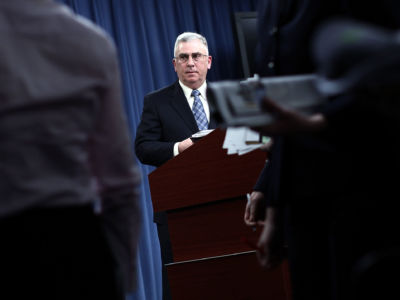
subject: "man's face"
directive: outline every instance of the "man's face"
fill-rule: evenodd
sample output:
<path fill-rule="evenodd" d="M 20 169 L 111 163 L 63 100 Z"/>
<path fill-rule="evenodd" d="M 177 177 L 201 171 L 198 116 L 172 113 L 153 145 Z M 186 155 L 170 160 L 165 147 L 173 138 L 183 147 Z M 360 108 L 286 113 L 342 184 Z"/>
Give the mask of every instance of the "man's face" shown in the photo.
<path fill-rule="evenodd" d="M 212 57 L 208 55 L 207 49 L 200 40 L 196 39 L 185 42 L 179 43 L 173 62 L 174 68 L 181 82 L 190 88 L 195 89 L 199 88 L 203 83 L 206 79 L 207 72 L 211 67 Z"/>

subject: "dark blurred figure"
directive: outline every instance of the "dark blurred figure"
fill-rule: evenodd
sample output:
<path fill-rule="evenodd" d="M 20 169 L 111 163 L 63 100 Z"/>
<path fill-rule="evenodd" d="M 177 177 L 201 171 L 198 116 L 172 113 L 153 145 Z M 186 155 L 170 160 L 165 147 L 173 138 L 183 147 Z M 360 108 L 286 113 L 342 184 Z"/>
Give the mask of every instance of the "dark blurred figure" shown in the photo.
<path fill-rule="evenodd" d="M 320 29 L 315 41 L 314 53 L 318 73 L 322 79 L 320 88 L 330 95 L 329 102 L 312 116 L 305 116 L 283 108 L 269 100 L 265 101 L 266 109 L 279 116 L 277 121 L 261 130 L 265 134 L 284 137 L 278 197 L 268 199 L 264 230 L 259 241 L 259 257 L 263 266 L 272 267 L 282 260 L 283 233 L 286 228 L 293 293 L 293 299 L 354 299 L 356 293 L 351 279 L 354 275 L 356 265 L 362 257 L 371 252 L 379 252 L 398 247 L 400 238 L 397 233 L 400 224 L 396 215 L 395 204 L 398 194 L 396 174 L 400 171 L 399 142 L 397 137 L 400 129 L 400 107 L 397 103 L 400 96 L 399 48 L 395 35 L 380 27 L 375 28 L 364 24 L 339 22 L 328 23 Z M 352 1 L 343 1 L 344 15 L 351 16 L 355 19 L 380 23 L 389 28 L 398 28 L 400 20 L 395 14 L 400 14 L 399 4 L 394 1 L 384 1 L 371 6 L 366 1 L 364 9 L 370 9 L 360 15 Z"/>
<path fill-rule="evenodd" d="M 15 0 L 11 1 L 0 1 L 0 142 L 0 249 L 1 299 L 124 299 L 125 292 L 134 288 L 136 265 L 136 252 L 139 224 L 138 206 L 135 191 L 139 178 L 134 163 L 128 129 L 121 103 L 119 71 L 116 50 L 112 41 L 101 29 L 82 17 L 77 16 L 65 6 L 49 0 Z"/>
<path fill-rule="evenodd" d="M 311 55 L 311 40 L 317 29 L 322 23 L 335 16 L 342 14 L 344 10 L 341 1 L 297 0 L 260 0 L 258 6 L 258 19 L 259 43 L 256 54 L 259 68 L 258 73 L 263 77 L 313 73 L 315 69 L 315 65 Z M 268 154 L 268 160 L 255 186 L 245 210 L 244 221 L 248 225 L 264 224 L 265 221 L 273 223 L 274 219 L 272 215 L 265 217 L 265 206 L 279 206 L 279 214 L 285 214 L 287 210 L 286 205 L 281 198 L 286 189 L 291 187 L 281 187 L 281 182 L 287 168 L 283 165 L 285 158 L 286 139 L 276 135 L 272 137 L 273 143 Z M 274 233 L 278 236 L 271 247 L 279 247 L 279 251 L 274 251 L 274 255 L 279 255 L 275 259 L 280 262 L 285 252 L 281 247 L 286 247 L 289 242 L 290 249 L 289 258 L 293 289 L 294 299 L 307 299 L 304 295 L 309 295 L 310 299 L 327 299 L 323 293 L 326 289 L 324 285 L 326 278 L 320 278 L 320 274 L 307 273 L 310 268 L 297 267 L 297 259 L 292 254 L 297 252 L 296 246 L 291 245 L 291 232 L 283 233 L 289 230 L 288 222 L 285 218 L 285 226 L 279 227 L 279 232 Z M 317 254 L 309 252 L 314 257 L 317 264 L 322 263 L 320 258 L 319 250 L 315 249 Z M 315 290 L 313 298 L 312 293 L 306 290 L 310 287 Z M 304 168 L 298 172 L 303 176 Z M 301 157 L 302 153 L 297 153 Z"/>
<path fill-rule="evenodd" d="M 340 1 L 298 0 L 259 0 L 258 5 L 258 25 L 259 43 L 256 50 L 257 72 L 260 76 L 265 77 L 311 73 L 315 71 L 315 66 L 310 54 L 310 47 L 311 39 L 315 31 L 320 24 L 333 16 L 340 15 L 344 10 L 343 5 Z M 260 175 L 245 209 L 244 220 L 247 225 L 252 226 L 263 221 L 265 208 L 265 201 L 279 197 L 280 176 L 282 153 L 284 147 L 282 138 L 276 136 L 273 140 L 273 146 L 268 156 L 268 162 Z"/>

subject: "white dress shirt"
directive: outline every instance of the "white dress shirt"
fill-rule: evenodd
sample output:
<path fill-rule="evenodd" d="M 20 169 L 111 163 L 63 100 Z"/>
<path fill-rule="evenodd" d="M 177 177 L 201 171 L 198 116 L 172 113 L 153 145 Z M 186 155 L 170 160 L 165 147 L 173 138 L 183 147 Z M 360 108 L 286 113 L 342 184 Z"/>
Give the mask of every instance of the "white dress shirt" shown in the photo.
<path fill-rule="evenodd" d="M 202 103 L 205 113 L 206 113 L 207 121 L 210 122 L 210 111 L 206 95 L 207 84 L 205 80 L 204 83 L 197 89 L 200 93 L 200 99 Z M 186 86 L 180 81 L 179 82 L 179 83 L 183 91 L 191 110 L 193 108 L 194 98 L 191 94 L 192 94 L 193 89 L 190 88 Z M 174 156 L 178 156 L 179 152 L 178 148 L 179 142 L 178 142 L 174 144 Z"/>

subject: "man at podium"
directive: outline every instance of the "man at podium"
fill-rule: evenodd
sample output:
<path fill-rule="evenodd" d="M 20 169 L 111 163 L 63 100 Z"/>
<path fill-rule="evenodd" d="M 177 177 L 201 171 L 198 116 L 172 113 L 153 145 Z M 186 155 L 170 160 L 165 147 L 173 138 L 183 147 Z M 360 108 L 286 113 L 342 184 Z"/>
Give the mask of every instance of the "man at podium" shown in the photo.
<path fill-rule="evenodd" d="M 206 79 L 207 71 L 211 68 L 212 58 L 209 54 L 207 41 L 202 35 L 192 32 L 185 32 L 177 37 L 174 49 L 173 65 L 178 77 L 177 81 L 170 85 L 145 96 L 141 120 L 137 129 L 135 144 L 136 155 L 142 163 L 158 167 L 192 145 L 191 135 L 201 130 L 216 128 L 216 121 L 211 119 L 206 94 L 207 84 Z"/>
<path fill-rule="evenodd" d="M 182 152 L 193 144 L 191 136 L 201 130 L 216 128 L 216 122 L 211 118 L 206 95 L 207 84 L 206 80 L 207 72 L 211 68 L 212 58 L 209 54 L 207 39 L 201 35 L 193 32 L 184 32 L 177 37 L 174 48 L 173 65 L 178 77 L 177 81 L 170 85 L 145 96 L 143 110 L 135 141 L 135 148 L 136 154 L 141 163 L 158 167 Z M 154 214 L 154 221 L 157 225 L 158 234 L 160 242 L 162 261 L 163 265 L 172 261 L 172 252 L 167 223 L 167 217 L 165 212 L 159 212 Z M 164 265 L 163 268 L 163 300 L 170 299 L 168 281 Z"/>

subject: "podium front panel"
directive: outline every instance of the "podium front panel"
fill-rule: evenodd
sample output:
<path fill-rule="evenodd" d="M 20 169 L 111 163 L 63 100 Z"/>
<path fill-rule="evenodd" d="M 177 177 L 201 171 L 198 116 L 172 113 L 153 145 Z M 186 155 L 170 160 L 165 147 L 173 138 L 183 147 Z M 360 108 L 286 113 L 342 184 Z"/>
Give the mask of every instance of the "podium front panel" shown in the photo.
<path fill-rule="evenodd" d="M 254 250 L 247 242 L 256 243 L 262 227 L 258 227 L 256 231 L 244 224 L 243 217 L 245 206 L 247 201 L 245 197 L 238 198 L 214 202 L 168 212 L 168 225 L 174 262 L 204 258 Z"/>
<path fill-rule="evenodd" d="M 167 265 L 168 277 L 170 281 L 170 288 L 172 299 L 177 300 L 220 300 L 225 299 L 234 300 L 257 299 L 286 300 L 291 300 L 291 294 L 287 261 L 272 270 L 268 270 L 262 269 L 259 265 L 254 251 L 246 253 L 242 253 L 220 257 L 185 262 Z"/>
<path fill-rule="evenodd" d="M 197 142 L 192 146 L 151 173 L 149 175 L 150 188 L 154 211 L 162 211 L 180 208 L 224 199 L 228 199 L 244 195 L 252 190 L 255 183 L 266 161 L 266 153 L 260 150 L 255 150 L 249 153 L 242 155 L 228 155 L 227 150 L 222 148 L 225 134 L 225 131 L 217 129 Z"/>

